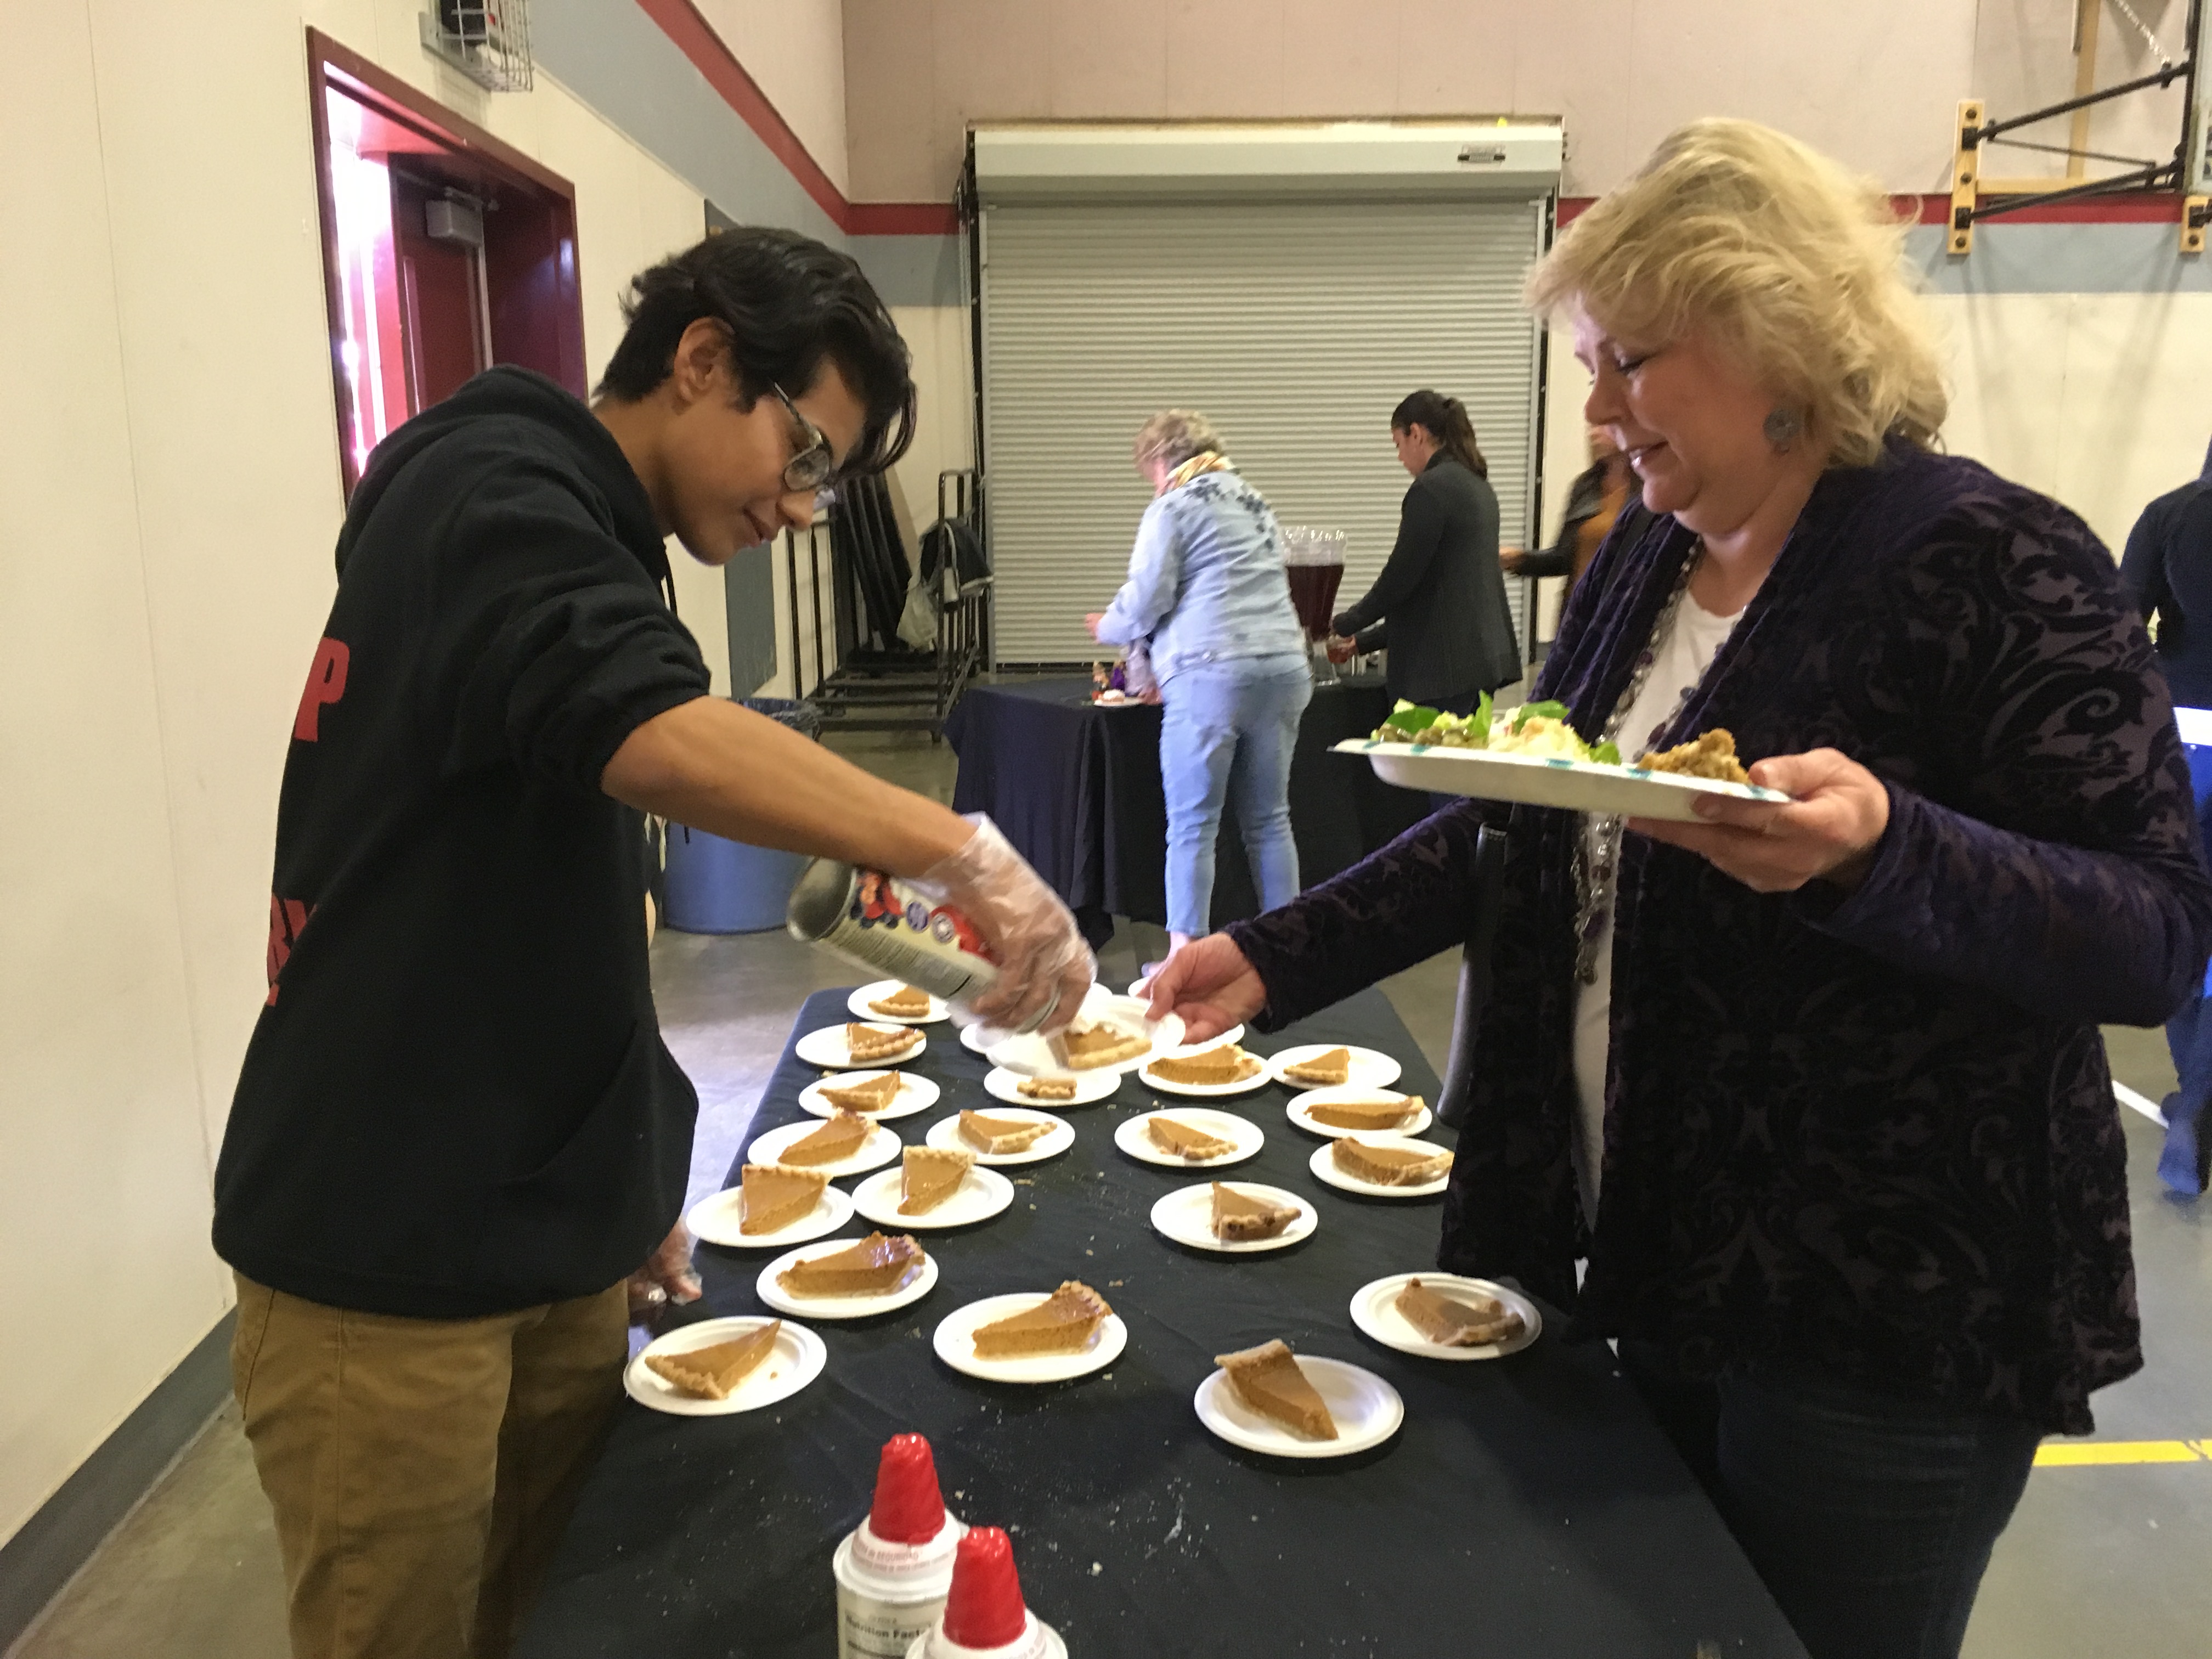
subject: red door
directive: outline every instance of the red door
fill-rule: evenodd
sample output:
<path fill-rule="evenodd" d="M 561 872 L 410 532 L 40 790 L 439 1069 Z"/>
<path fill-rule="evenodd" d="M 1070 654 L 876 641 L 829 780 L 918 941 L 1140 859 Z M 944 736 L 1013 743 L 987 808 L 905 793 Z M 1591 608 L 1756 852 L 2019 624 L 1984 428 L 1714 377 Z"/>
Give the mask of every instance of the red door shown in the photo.
<path fill-rule="evenodd" d="M 490 362 L 481 244 L 481 212 L 477 211 L 478 246 L 430 236 L 425 216 L 430 204 L 446 200 L 446 189 L 409 176 L 395 167 L 392 175 L 393 238 L 411 414 L 443 399 Z"/>

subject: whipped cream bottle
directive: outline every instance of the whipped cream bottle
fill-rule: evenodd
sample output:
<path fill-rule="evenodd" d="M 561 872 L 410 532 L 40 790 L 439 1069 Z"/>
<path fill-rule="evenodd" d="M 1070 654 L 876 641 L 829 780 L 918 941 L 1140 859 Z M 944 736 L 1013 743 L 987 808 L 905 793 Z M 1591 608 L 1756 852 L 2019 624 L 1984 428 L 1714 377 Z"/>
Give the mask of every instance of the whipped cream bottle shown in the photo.
<path fill-rule="evenodd" d="M 931 1629 L 945 1606 L 952 1577 L 956 1548 L 966 1528 L 945 1509 L 929 1443 L 919 1433 L 894 1436 L 883 1449 L 870 1516 L 839 1543 L 831 1564 L 838 1594 L 838 1659 L 903 1659 L 915 1638 Z"/>
<path fill-rule="evenodd" d="M 979 1528 L 969 1531 L 958 1541 L 949 1594 L 942 1615 L 906 1650 L 904 1659 L 1066 1659 L 1067 1649 L 1059 1634 L 1025 1607 L 1007 1534 L 997 1528 Z"/>

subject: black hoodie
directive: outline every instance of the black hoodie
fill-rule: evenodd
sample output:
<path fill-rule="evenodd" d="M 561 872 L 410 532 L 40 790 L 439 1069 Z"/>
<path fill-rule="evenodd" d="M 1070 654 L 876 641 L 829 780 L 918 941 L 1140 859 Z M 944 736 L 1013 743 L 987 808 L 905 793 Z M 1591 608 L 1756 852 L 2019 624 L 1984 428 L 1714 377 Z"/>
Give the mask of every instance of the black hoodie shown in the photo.
<path fill-rule="evenodd" d="M 637 1268 L 677 1218 L 686 1177 L 696 1095 L 660 1040 L 648 980 L 641 816 L 601 792 L 604 767 L 638 724 L 709 690 L 697 645 L 660 599 L 667 561 L 647 494 L 611 435 L 576 398 L 540 376 L 501 367 L 395 431 L 374 453 L 337 542 L 338 590 L 297 714 L 281 792 L 268 961 L 270 989 L 246 1056 L 216 1171 L 215 1248 L 251 1279 L 321 1304 L 412 1317 L 471 1317 L 599 1291 Z"/>

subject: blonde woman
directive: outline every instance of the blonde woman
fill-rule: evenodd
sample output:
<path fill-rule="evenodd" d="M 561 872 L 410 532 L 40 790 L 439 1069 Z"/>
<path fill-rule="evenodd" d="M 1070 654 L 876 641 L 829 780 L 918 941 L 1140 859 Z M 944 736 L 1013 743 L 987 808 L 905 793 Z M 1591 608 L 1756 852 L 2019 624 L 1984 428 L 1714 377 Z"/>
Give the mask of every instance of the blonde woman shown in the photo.
<path fill-rule="evenodd" d="M 1262 906 L 1285 904 L 1298 890 L 1297 856 L 1287 808 L 1290 769 L 1301 715 L 1312 693 L 1303 632 L 1290 596 L 1279 526 L 1267 501 L 1237 472 L 1212 424 L 1197 411 L 1167 410 L 1149 419 L 1133 441 L 1133 461 L 1155 493 L 1141 520 L 1126 580 L 1107 611 L 1085 617 L 1094 639 L 1126 647 L 1147 642 L 1163 706 L 1161 763 L 1168 817 L 1165 888 L 1171 949 L 1179 950 L 1210 927 L 1215 846 L 1224 803 L 1231 801 Z"/>
<path fill-rule="evenodd" d="M 1568 229 L 1529 278 L 1532 304 L 1569 325 L 1595 383 L 1585 412 L 1631 459 L 1651 526 L 1608 539 L 1573 595 L 1536 690 L 1632 755 L 1725 726 L 1784 805 L 1717 800 L 1695 825 L 1616 821 L 1462 804 L 1278 912 L 1193 945 L 1154 983 L 1154 1006 L 1182 1011 L 1195 1040 L 1240 1017 L 1272 1029 L 1468 936 L 1475 836 L 1486 821 L 1509 831 L 1493 974 L 1439 1253 L 1448 1269 L 1521 1279 L 1619 1352 L 1816 1659 L 1929 1659 L 1957 1654 L 1981 1575 L 2045 1434 L 2088 1431 L 2091 1392 L 2139 1369 L 2124 1153 L 2098 1024 L 2159 1022 L 2203 975 L 2212 907 L 2167 694 L 2106 550 L 2073 513 L 1935 446 L 1946 400 L 1885 198 L 1795 141 L 1755 125 L 1717 119 L 1686 127 Z"/>

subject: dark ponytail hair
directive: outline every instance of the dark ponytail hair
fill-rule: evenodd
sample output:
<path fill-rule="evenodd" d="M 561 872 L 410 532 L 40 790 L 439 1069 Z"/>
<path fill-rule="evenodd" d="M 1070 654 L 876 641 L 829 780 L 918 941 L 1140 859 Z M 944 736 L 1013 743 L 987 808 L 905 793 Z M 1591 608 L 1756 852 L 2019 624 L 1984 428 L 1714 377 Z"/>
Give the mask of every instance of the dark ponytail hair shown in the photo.
<path fill-rule="evenodd" d="M 1442 452 L 1481 477 L 1487 478 L 1487 463 L 1476 445 L 1474 430 L 1462 401 L 1425 388 L 1406 397 L 1396 408 L 1390 421 L 1394 430 L 1407 430 L 1418 424 L 1438 441 Z"/>

